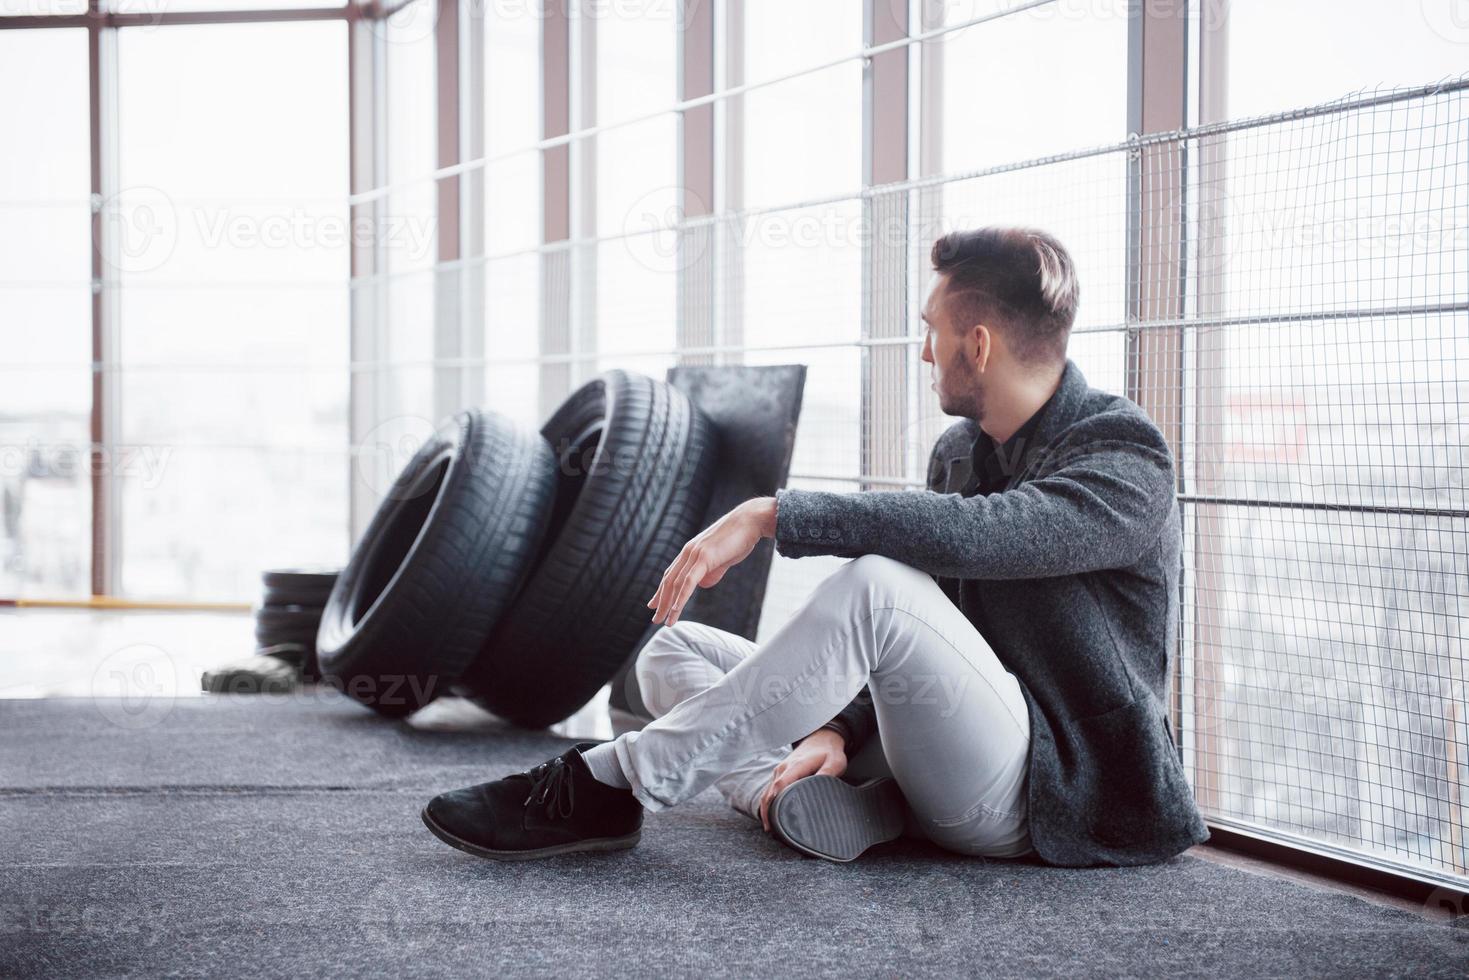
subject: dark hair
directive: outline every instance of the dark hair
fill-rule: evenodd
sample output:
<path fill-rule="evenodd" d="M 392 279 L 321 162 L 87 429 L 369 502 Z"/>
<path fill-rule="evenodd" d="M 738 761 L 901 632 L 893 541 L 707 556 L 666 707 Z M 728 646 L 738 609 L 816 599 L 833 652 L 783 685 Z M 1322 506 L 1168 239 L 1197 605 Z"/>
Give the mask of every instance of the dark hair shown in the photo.
<path fill-rule="evenodd" d="M 930 256 L 935 271 L 947 279 L 947 296 L 968 319 L 998 321 L 1018 359 L 1027 364 L 1064 360 L 1068 338 L 1077 311 L 1079 290 L 1071 258 L 1059 241 L 1047 232 L 1026 228 L 988 227 L 946 234 L 935 242 Z"/>

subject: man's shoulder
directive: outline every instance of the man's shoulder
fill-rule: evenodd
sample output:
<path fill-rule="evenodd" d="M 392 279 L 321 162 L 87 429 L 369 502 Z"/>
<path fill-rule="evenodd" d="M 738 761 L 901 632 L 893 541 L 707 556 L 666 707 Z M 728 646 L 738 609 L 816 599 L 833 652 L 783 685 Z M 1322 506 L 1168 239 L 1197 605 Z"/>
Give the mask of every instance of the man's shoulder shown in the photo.
<path fill-rule="evenodd" d="M 1053 465 L 1062 465 L 1092 454 L 1122 451 L 1128 456 L 1140 457 L 1159 467 L 1172 469 L 1172 453 L 1166 438 L 1157 424 L 1141 407 L 1128 398 L 1096 389 L 1088 389 L 1072 419 L 1045 446 L 1036 448 L 1050 458 Z"/>
<path fill-rule="evenodd" d="M 1143 447 L 1167 450 L 1167 442 L 1161 430 L 1151 417 L 1135 402 L 1123 396 L 1089 387 L 1074 418 L 1058 435 L 1058 440 L 1117 440 L 1136 443 Z"/>

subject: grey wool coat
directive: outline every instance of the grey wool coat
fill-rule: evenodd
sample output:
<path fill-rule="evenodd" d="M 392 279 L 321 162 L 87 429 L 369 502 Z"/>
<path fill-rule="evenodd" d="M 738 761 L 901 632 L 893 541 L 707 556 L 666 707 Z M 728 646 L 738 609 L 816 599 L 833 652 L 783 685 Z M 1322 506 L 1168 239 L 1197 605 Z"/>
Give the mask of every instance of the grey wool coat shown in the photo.
<path fill-rule="evenodd" d="M 1178 755 L 1167 713 L 1171 658 L 1178 631 L 1181 537 L 1172 458 L 1163 434 L 1134 402 L 1090 388 L 1078 367 L 1068 361 L 1058 390 L 1042 410 L 1002 492 L 964 496 L 979 428 L 969 419 L 953 425 L 938 439 L 930 460 L 927 492 L 828 493 L 789 489 L 778 491 L 776 547 L 785 556 L 881 554 L 931 574 L 979 631 L 1025 692 L 1032 729 L 1028 786 L 1030 833 L 1037 855 L 1048 863 L 1069 866 L 1146 864 L 1164 859 L 1208 838 Z M 858 744 L 876 727 L 870 696 L 865 691 L 835 719 Z"/>

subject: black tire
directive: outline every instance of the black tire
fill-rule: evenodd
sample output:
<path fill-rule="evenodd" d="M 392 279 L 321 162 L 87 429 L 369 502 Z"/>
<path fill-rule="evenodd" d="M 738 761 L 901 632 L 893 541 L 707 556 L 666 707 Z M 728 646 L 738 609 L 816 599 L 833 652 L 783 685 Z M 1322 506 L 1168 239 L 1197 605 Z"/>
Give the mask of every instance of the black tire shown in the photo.
<path fill-rule="evenodd" d="M 279 630 L 287 631 L 304 628 L 314 629 L 320 622 L 323 612 L 323 607 L 314 607 L 297 605 L 263 606 L 256 610 L 255 619 L 257 627 L 272 631 Z"/>
<path fill-rule="evenodd" d="M 558 499 L 546 551 L 517 600 L 462 681 L 492 713 L 526 727 L 543 727 L 564 719 L 588 701 L 620 668 L 642 637 L 652 616 L 645 604 L 680 549 L 701 528 L 711 488 L 717 445 L 713 426 L 678 389 L 639 375 L 611 371 L 573 393 L 541 430 L 560 460 Z"/>
<path fill-rule="evenodd" d="M 261 601 L 262 608 L 277 608 L 291 606 L 296 606 L 319 609 L 324 608 L 331 590 L 312 592 L 272 588 L 263 590 Z"/>
<path fill-rule="evenodd" d="M 336 569 L 275 569 L 262 572 L 262 604 L 266 606 L 300 605 L 321 607 L 325 605 L 339 573 Z"/>
<path fill-rule="evenodd" d="M 298 644 L 314 650 L 323 610 L 319 607 L 292 605 L 278 607 L 264 606 L 256 611 L 254 636 L 258 647 L 269 647 L 281 644 Z"/>
<path fill-rule="evenodd" d="M 318 632 L 317 628 L 301 628 L 292 630 L 274 629 L 263 629 L 257 626 L 254 632 L 257 647 L 262 648 L 283 644 L 301 645 L 314 650 Z"/>
<path fill-rule="evenodd" d="M 407 715 L 448 690 L 483 647 L 486 638 L 524 580 L 545 533 L 555 497 L 556 460 L 545 440 L 492 413 L 466 410 L 444 424 L 401 472 L 336 582 L 322 617 L 316 645 L 323 679 L 386 716 Z"/>

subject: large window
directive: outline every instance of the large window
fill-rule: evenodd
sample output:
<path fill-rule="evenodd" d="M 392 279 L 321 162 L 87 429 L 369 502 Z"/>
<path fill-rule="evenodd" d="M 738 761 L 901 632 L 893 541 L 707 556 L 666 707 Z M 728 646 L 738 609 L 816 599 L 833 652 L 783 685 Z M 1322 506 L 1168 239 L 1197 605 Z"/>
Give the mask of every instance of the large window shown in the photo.
<path fill-rule="evenodd" d="M 250 596 L 261 566 L 341 562 L 346 553 L 347 275 L 346 35 L 342 23 L 322 23 L 131 28 L 118 31 L 118 216 L 124 222 L 119 254 L 117 381 L 121 443 L 167 453 L 157 480 L 120 479 L 121 591 L 131 595 L 200 598 Z M 263 74 L 256 67 L 267 58 L 280 66 Z"/>
<path fill-rule="evenodd" d="M 617 363 L 659 377 L 674 361 L 668 353 L 676 346 L 675 315 L 677 281 L 668 262 L 659 261 L 658 243 L 664 239 L 678 203 L 678 116 L 671 110 L 678 97 L 677 54 L 679 18 L 677 5 L 651 1 L 603 5 L 580 22 L 583 60 L 595 84 L 573 91 L 576 125 L 606 127 L 602 132 L 575 145 L 581 178 L 573 192 L 583 196 L 573 228 L 575 237 L 606 239 L 605 243 L 577 248 L 576 256 L 589 303 L 578 307 L 580 342 L 612 357 L 584 363 L 589 371 Z"/>
<path fill-rule="evenodd" d="M 84 595 L 90 586 L 92 459 L 89 449 L 92 339 L 90 325 L 91 279 L 87 70 L 87 34 L 81 29 L 0 31 L 0 131 L 7 135 L 0 141 L 0 454 L 0 595 Z"/>
<path fill-rule="evenodd" d="M 0 206 L 0 424 L 0 594 L 52 598 L 97 592 L 176 600 L 251 599 L 264 566 L 341 562 L 347 551 L 348 375 L 348 109 L 347 12 L 318 10 L 308 20 L 277 23 L 232 4 L 200 3 L 226 23 L 181 24 L 175 8 L 141 20 L 115 7 L 90 16 L 60 4 L 38 4 L 23 29 L 0 22 L 0 185 L 5 188 Z"/>

